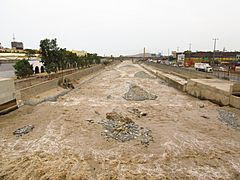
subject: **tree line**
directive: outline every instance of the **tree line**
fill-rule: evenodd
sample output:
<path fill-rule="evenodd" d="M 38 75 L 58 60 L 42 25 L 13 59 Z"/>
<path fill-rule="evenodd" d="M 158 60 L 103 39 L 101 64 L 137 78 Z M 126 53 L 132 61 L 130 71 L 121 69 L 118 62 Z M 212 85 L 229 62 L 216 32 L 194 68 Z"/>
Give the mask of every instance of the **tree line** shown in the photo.
<path fill-rule="evenodd" d="M 87 67 L 91 65 L 92 64 L 100 64 L 101 60 L 101 57 L 96 54 L 92 54 L 88 53 L 84 56 L 78 56 L 77 54 L 70 51 L 66 50 L 66 48 L 62 48 L 58 47 L 57 43 L 57 39 L 51 39 L 53 40 L 47 39 L 45 39 L 40 41 L 40 46 L 41 60 L 45 67 L 46 73 L 57 72 L 58 70 L 62 70 L 72 68 L 76 68 Z"/>
<path fill-rule="evenodd" d="M 66 50 L 66 48 L 62 48 L 58 47 L 57 43 L 57 39 L 45 39 L 40 41 L 40 50 L 35 50 L 27 49 L 26 51 L 26 55 L 30 58 L 35 56 L 33 55 L 39 52 L 41 56 L 41 61 L 43 64 L 47 73 L 56 72 L 60 70 L 63 70 L 73 68 L 78 68 L 88 67 L 93 64 L 100 64 L 101 62 L 101 57 L 96 54 L 92 54 L 88 53 L 86 55 L 82 56 L 78 56 L 77 54 L 70 51 Z M 18 78 L 28 77 L 29 76 L 33 74 L 33 68 L 28 61 L 29 60 L 24 59 L 20 61 L 17 61 L 15 65 L 13 66 L 15 69 L 15 73 Z"/>

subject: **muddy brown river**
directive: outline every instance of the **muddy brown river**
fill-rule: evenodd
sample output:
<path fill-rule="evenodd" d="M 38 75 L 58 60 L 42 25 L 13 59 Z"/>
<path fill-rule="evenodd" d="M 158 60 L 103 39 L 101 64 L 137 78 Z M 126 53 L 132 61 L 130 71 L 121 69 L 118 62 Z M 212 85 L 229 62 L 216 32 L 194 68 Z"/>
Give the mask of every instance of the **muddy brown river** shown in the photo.
<path fill-rule="evenodd" d="M 229 126 L 218 120 L 219 108 L 236 114 L 236 118 L 240 119 L 240 114 L 239 110 L 227 107 L 220 107 L 208 101 L 201 101 L 169 86 L 161 80 L 153 77 L 135 76 L 135 74 L 143 71 L 148 73 L 138 65 L 130 62 L 124 62 L 115 66 L 108 67 L 102 72 L 79 86 L 66 95 L 61 97 L 56 102 L 46 102 L 33 106 L 25 106 L 7 115 L 0 117 L 0 179 L 43 179 L 77 179 L 161 179 L 240 179 L 240 130 Z M 132 119 L 140 127 L 150 129 L 153 139 L 148 146 L 143 145 L 137 138 L 126 142 L 121 142 L 103 135 L 104 130 L 101 124 L 102 120 L 106 119 L 106 113 L 115 112 Z M 155 100 L 134 101 L 123 99 L 124 95 L 133 84 L 138 86 L 147 92 L 157 96 Z M 19 137 L 12 134 L 15 130 L 27 125 L 34 125 L 32 131 Z M 132 108 L 146 113 L 146 116 L 138 116 L 128 110 Z"/>

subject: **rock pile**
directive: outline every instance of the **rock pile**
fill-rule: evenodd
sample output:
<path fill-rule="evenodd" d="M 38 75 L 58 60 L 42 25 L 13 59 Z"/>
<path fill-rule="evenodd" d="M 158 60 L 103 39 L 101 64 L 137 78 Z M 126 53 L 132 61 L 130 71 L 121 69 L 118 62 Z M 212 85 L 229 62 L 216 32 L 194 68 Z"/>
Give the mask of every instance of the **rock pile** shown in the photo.
<path fill-rule="evenodd" d="M 143 71 L 140 71 L 136 73 L 135 73 L 134 77 L 141 78 L 145 78 L 151 79 L 155 78 Z"/>
<path fill-rule="evenodd" d="M 60 78 L 58 81 L 58 85 L 63 88 L 66 89 L 74 89 L 73 83 L 72 83 L 70 79 L 66 78 Z"/>
<path fill-rule="evenodd" d="M 107 138 L 111 138 L 121 142 L 124 142 L 129 141 L 135 139 L 140 139 L 142 145 L 147 146 L 148 146 L 151 141 L 153 141 L 153 137 L 151 135 L 151 130 L 148 129 L 143 127 L 139 127 L 136 123 L 129 118 L 127 117 L 123 117 L 122 115 L 115 112 L 111 112 L 106 114 L 106 120 L 101 121 L 102 127 L 105 129 L 103 133 L 101 134 Z"/>
<path fill-rule="evenodd" d="M 227 111 L 223 109 L 218 109 L 218 113 L 219 113 L 218 119 L 222 122 L 223 122 L 229 125 L 234 128 L 237 128 L 238 124 L 237 125 L 237 120 L 238 120 L 235 114 L 231 112 Z"/>
<path fill-rule="evenodd" d="M 17 137 L 21 136 L 30 132 L 34 129 L 34 125 L 29 125 L 25 126 L 21 128 L 20 128 L 13 132 L 13 135 L 16 135 Z"/>
<path fill-rule="evenodd" d="M 150 100 L 154 100 L 158 97 L 155 95 L 151 94 L 144 90 L 140 87 L 136 85 L 130 85 L 129 90 L 128 92 L 124 94 L 123 98 L 130 101 L 139 101 Z"/>

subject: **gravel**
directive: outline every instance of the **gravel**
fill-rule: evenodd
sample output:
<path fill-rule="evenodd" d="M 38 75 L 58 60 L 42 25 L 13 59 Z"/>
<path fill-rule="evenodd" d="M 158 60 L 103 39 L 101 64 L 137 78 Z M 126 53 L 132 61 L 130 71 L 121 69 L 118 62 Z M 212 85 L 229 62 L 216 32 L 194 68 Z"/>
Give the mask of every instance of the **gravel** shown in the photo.
<path fill-rule="evenodd" d="M 130 85 L 129 90 L 128 92 L 124 94 L 123 98 L 130 101 L 139 101 L 150 100 L 154 100 L 158 97 L 155 95 L 151 94 L 144 90 L 140 87 L 136 85 Z"/>
<path fill-rule="evenodd" d="M 103 136 L 107 138 L 111 138 L 117 141 L 124 142 L 136 139 L 140 139 L 141 144 L 147 147 L 152 140 L 153 142 L 153 138 L 151 134 L 151 130 L 148 129 L 143 127 L 139 127 L 136 123 L 129 118 L 127 117 L 123 117 L 122 115 L 115 112 L 111 112 L 113 113 L 107 113 L 106 118 L 106 119 L 101 121 L 100 123 L 105 130 L 102 133 Z"/>
<path fill-rule="evenodd" d="M 154 77 L 143 71 L 138 71 L 140 72 L 135 73 L 134 77 L 141 78 L 155 79 L 154 78 Z"/>
<path fill-rule="evenodd" d="M 235 114 L 231 112 L 221 109 L 218 109 L 218 113 L 219 113 L 218 119 L 222 122 L 223 122 L 229 125 L 234 128 L 237 128 L 238 124 L 237 125 L 237 120 L 238 120 Z"/>

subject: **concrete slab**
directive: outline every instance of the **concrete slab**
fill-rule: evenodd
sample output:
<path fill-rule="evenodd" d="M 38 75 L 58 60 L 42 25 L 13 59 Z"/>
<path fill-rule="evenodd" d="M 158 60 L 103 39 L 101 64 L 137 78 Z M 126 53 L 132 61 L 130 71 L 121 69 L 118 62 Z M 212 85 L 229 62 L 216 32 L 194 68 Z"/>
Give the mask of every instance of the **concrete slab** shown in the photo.
<path fill-rule="evenodd" d="M 17 108 L 16 100 L 15 95 L 15 91 L 14 80 L 10 78 L 1 78 L 0 81 L 0 115 L 5 114 Z"/>
<path fill-rule="evenodd" d="M 191 80 L 202 84 L 207 85 L 214 88 L 219 89 L 228 93 L 230 93 L 230 89 L 231 85 L 235 84 L 233 82 L 219 79 L 191 79 Z"/>
<path fill-rule="evenodd" d="M 230 105 L 231 88 L 233 84 L 233 82 L 217 79 L 192 79 L 188 81 L 186 88 L 186 92 L 191 95 L 200 99 L 204 99 L 209 100 L 217 104 L 226 106 Z"/>
<path fill-rule="evenodd" d="M 10 78 L 0 78 L 0 104 L 3 104 L 14 99 L 15 99 L 15 91 L 14 80 Z"/>
<path fill-rule="evenodd" d="M 146 65 L 141 65 L 143 68 L 152 73 L 158 77 L 164 80 L 165 81 L 171 86 L 181 91 L 185 91 L 186 83 L 187 85 L 187 80 L 183 78 L 176 76 L 177 75 L 168 74 L 157 69 L 156 68 L 150 67 Z"/>

